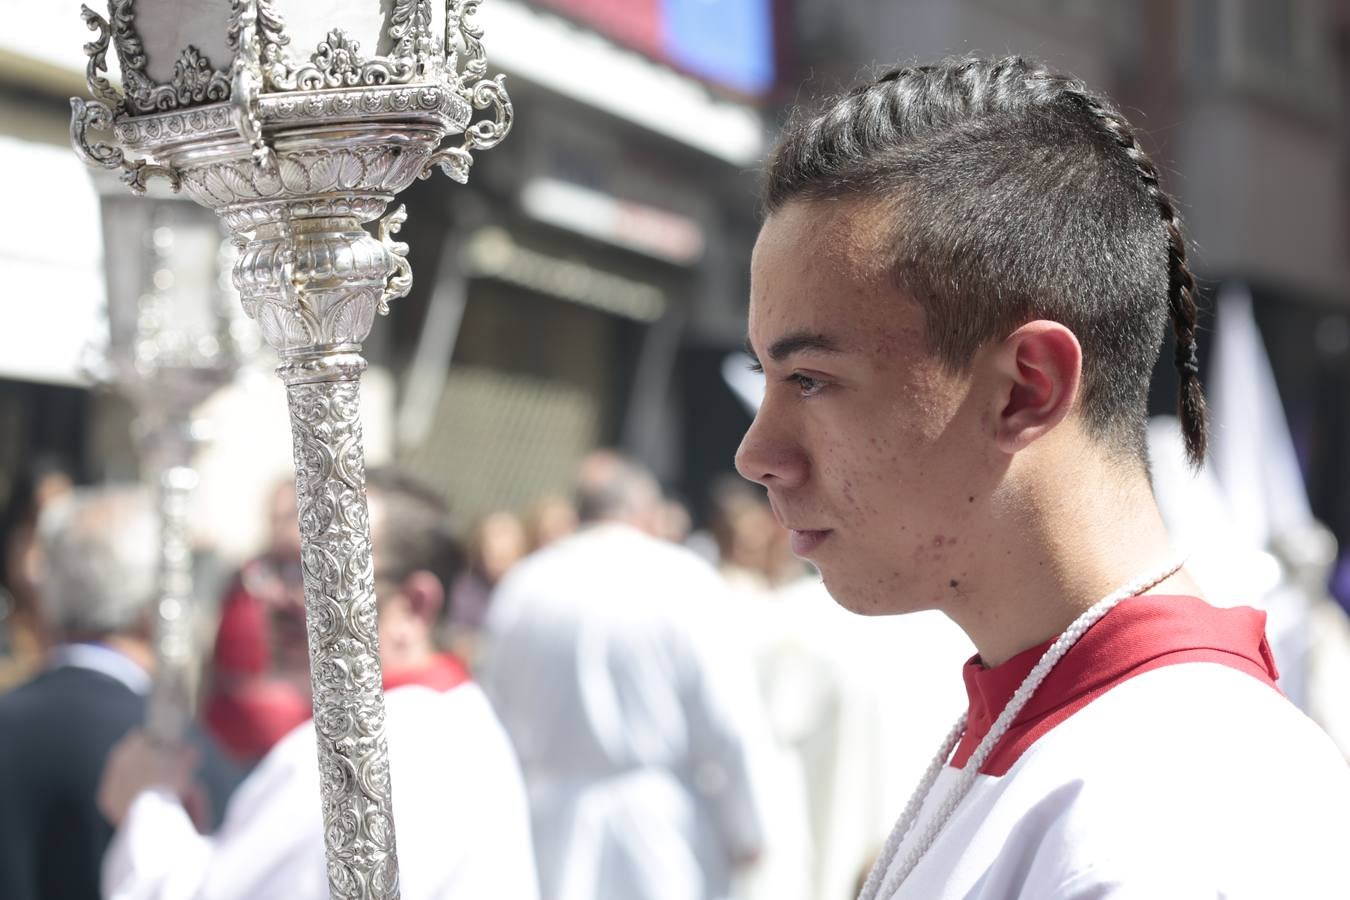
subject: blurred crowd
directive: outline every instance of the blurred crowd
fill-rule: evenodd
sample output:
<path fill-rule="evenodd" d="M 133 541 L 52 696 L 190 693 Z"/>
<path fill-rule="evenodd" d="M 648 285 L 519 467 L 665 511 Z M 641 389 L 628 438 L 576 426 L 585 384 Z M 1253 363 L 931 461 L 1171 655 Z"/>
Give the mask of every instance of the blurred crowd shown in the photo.
<path fill-rule="evenodd" d="M 876 619 L 851 615 L 829 599 L 814 572 L 795 558 L 760 489 L 731 475 L 713 484 L 705 529 L 691 530 L 690 512 L 639 463 L 609 450 L 583 459 L 570 494 L 542 497 L 523 510 L 495 510 L 458 534 L 445 497 L 397 471 L 371 470 L 367 488 L 402 896 L 571 900 L 843 900 L 850 897 L 939 739 L 966 703 L 958 668 L 974 652 L 964 634 L 937 612 Z M 160 546 L 154 497 L 132 487 L 82 487 L 57 463 L 38 460 L 5 511 L 4 593 L 0 600 L 0 898 L 327 897 L 316 731 L 359 727 L 312 718 L 302 553 L 294 488 L 279 482 L 266 505 L 267 545 L 224 577 L 200 608 L 199 688 L 194 726 L 180 743 L 150 739 L 143 727 L 157 663 L 154 619 Z M 1334 553 L 1309 535 L 1289 560 L 1192 541 L 1192 564 L 1217 596 L 1266 608 L 1286 692 L 1350 751 L 1344 687 L 1350 683 L 1350 626 L 1323 589 Z M 1174 422 L 1154 428 L 1155 489 L 1177 539 L 1214 532 L 1225 519 L 1216 489 L 1184 468 Z"/>
<path fill-rule="evenodd" d="M 395 471 L 371 471 L 368 486 L 402 897 L 545 898 L 848 898 L 927 751 L 962 705 L 959 684 L 882 699 L 881 688 L 934 668 L 954 672 L 971 650 L 944 619 L 917 617 L 899 630 L 865 628 L 829 600 L 813 573 L 795 558 L 760 489 L 729 475 L 713 487 L 707 530 L 691 531 L 691 515 L 639 462 L 600 450 L 581 462 L 572 494 L 541 497 L 524 511 L 496 510 L 456 535 L 445 498 Z M 153 615 L 159 546 L 153 496 L 129 487 L 78 488 L 60 465 L 41 463 L 13 497 L 6 517 L 0 742 L 0 896 L 17 900 L 44 897 L 327 897 L 296 500 L 290 482 L 277 484 L 267 504 L 268 544 L 229 575 L 216 603 L 205 606 L 196 724 L 182 745 L 165 745 L 143 731 L 156 662 Z"/>

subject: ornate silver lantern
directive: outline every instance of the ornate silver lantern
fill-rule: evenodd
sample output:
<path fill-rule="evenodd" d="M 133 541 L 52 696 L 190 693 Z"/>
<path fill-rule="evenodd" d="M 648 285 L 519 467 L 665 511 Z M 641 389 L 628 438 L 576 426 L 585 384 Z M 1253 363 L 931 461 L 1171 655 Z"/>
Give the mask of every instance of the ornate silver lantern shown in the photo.
<path fill-rule="evenodd" d="M 501 76 L 490 80 L 475 14 L 481 0 L 372 0 L 364 5 L 316 0 L 207 0 L 181 4 L 155 3 L 139 16 L 134 0 L 110 0 L 107 20 L 85 6 L 82 17 L 97 37 L 86 46 L 88 86 L 95 100 L 72 99 L 72 142 L 88 163 L 117 170 L 134 192 L 158 176 L 218 213 L 240 251 L 233 275 L 245 309 L 282 357 L 278 372 L 287 386 L 292 426 L 330 893 L 339 899 L 397 897 L 398 879 L 386 746 L 358 389 L 365 363 L 360 350 L 377 313 L 412 286 L 406 246 L 392 238 L 406 218 L 401 207 L 380 219 L 374 236 L 362 226 L 379 218 L 397 193 L 438 166 L 455 181 L 466 181 L 474 150 L 492 147 L 509 132 L 512 110 Z M 121 66 L 121 92 L 105 76 L 110 43 Z M 99 130 L 114 134 L 115 144 L 95 139 Z M 473 123 L 474 109 L 492 113 Z"/>
<path fill-rule="evenodd" d="M 161 523 L 161 562 L 155 624 L 156 670 L 147 710 L 147 732 L 158 741 L 175 744 L 184 738 L 192 710 L 198 660 L 193 631 L 193 573 L 188 508 L 199 478 L 193 461 L 204 431 L 195 409 L 232 377 L 238 363 L 222 292 L 211 288 L 217 268 L 218 230 L 214 222 L 183 200 L 137 203 L 121 198 L 104 198 L 105 214 L 118 228 L 105 236 L 109 273 L 109 338 L 106 354 L 89 366 L 91 376 L 121 393 L 135 409 L 134 436 L 147 479 L 157 490 Z M 184 271 L 203 276 L 194 287 Z"/>

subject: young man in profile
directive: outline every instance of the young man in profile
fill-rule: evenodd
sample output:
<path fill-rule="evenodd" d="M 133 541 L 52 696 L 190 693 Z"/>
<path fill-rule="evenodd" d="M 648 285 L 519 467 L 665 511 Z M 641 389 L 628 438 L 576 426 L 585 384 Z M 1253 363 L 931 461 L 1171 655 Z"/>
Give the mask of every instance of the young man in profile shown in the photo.
<path fill-rule="evenodd" d="M 891 71 L 791 125 L 770 160 L 765 221 L 753 257 L 748 341 L 767 377 L 765 399 L 736 457 L 740 473 L 763 485 L 798 554 L 815 563 L 835 600 L 856 613 L 882 615 L 937 608 L 961 626 L 980 651 L 963 672 L 971 701 L 896 826 L 863 890 L 862 898 L 1339 898 L 1348 892 L 1339 861 L 1350 841 L 1350 772 L 1327 738 L 1277 691 L 1261 612 L 1210 607 L 1172 549 L 1152 496 L 1144 440 L 1149 379 L 1170 320 L 1180 378 L 1180 414 L 1191 460 L 1201 464 L 1205 446 L 1204 400 L 1198 379 L 1194 287 L 1175 205 L 1121 113 L 1081 83 L 1019 58 L 952 60 Z"/>

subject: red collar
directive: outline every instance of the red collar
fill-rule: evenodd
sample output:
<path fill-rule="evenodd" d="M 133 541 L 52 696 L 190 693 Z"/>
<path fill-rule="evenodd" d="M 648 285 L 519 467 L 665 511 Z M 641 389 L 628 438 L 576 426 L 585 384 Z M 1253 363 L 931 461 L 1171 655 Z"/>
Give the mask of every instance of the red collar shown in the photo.
<path fill-rule="evenodd" d="M 448 653 L 435 655 L 425 665 L 393 670 L 385 670 L 383 677 L 383 685 L 385 690 L 411 685 L 417 685 L 443 692 L 448 691 L 471 679 L 468 670 L 458 658 Z"/>
<path fill-rule="evenodd" d="M 1219 609 L 1196 597 L 1149 595 L 1124 600 L 1086 632 L 1051 671 L 980 771 L 1001 777 L 1036 740 L 1104 692 L 1130 678 L 1161 666 L 1198 661 L 1218 663 L 1244 671 L 1274 687 L 1278 674 L 1265 634 L 1265 613 L 1248 607 Z M 983 669 L 976 656 L 966 663 L 963 671 L 969 702 L 967 730 L 950 764 L 962 768 L 1011 697 L 1052 641 L 1024 651 L 993 669 Z"/>

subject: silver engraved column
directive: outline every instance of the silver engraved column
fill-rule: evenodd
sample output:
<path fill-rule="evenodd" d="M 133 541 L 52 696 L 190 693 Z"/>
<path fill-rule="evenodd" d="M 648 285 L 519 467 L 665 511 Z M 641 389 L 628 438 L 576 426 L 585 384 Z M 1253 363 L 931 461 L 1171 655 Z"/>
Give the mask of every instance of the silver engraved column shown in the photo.
<path fill-rule="evenodd" d="M 438 166 L 455 181 L 466 181 L 474 150 L 494 146 L 510 129 L 512 109 L 500 76 L 490 80 L 474 14 L 481 0 L 236 0 L 157 6 L 146 22 L 137 17 L 133 0 L 110 0 L 108 20 L 85 8 L 83 18 L 97 37 L 86 46 L 91 102 L 73 98 L 72 141 L 87 162 L 116 170 L 135 191 L 157 175 L 219 214 L 240 252 L 234 274 L 244 307 L 282 357 L 279 373 L 287 386 L 292 423 L 308 632 L 330 888 L 334 898 L 396 898 L 398 884 L 359 407 L 360 348 L 376 317 L 412 286 L 406 246 L 392 238 L 405 219 L 401 206 L 379 220 L 374 234 L 367 230 L 400 191 Z M 118 52 L 124 96 L 104 76 L 109 43 Z M 306 57 L 292 52 L 301 35 L 322 37 Z M 227 69 L 213 69 L 210 56 L 229 57 Z M 474 109 L 493 111 L 491 117 L 472 123 Z M 115 146 L 93 137 L 111 129 Z"/>

